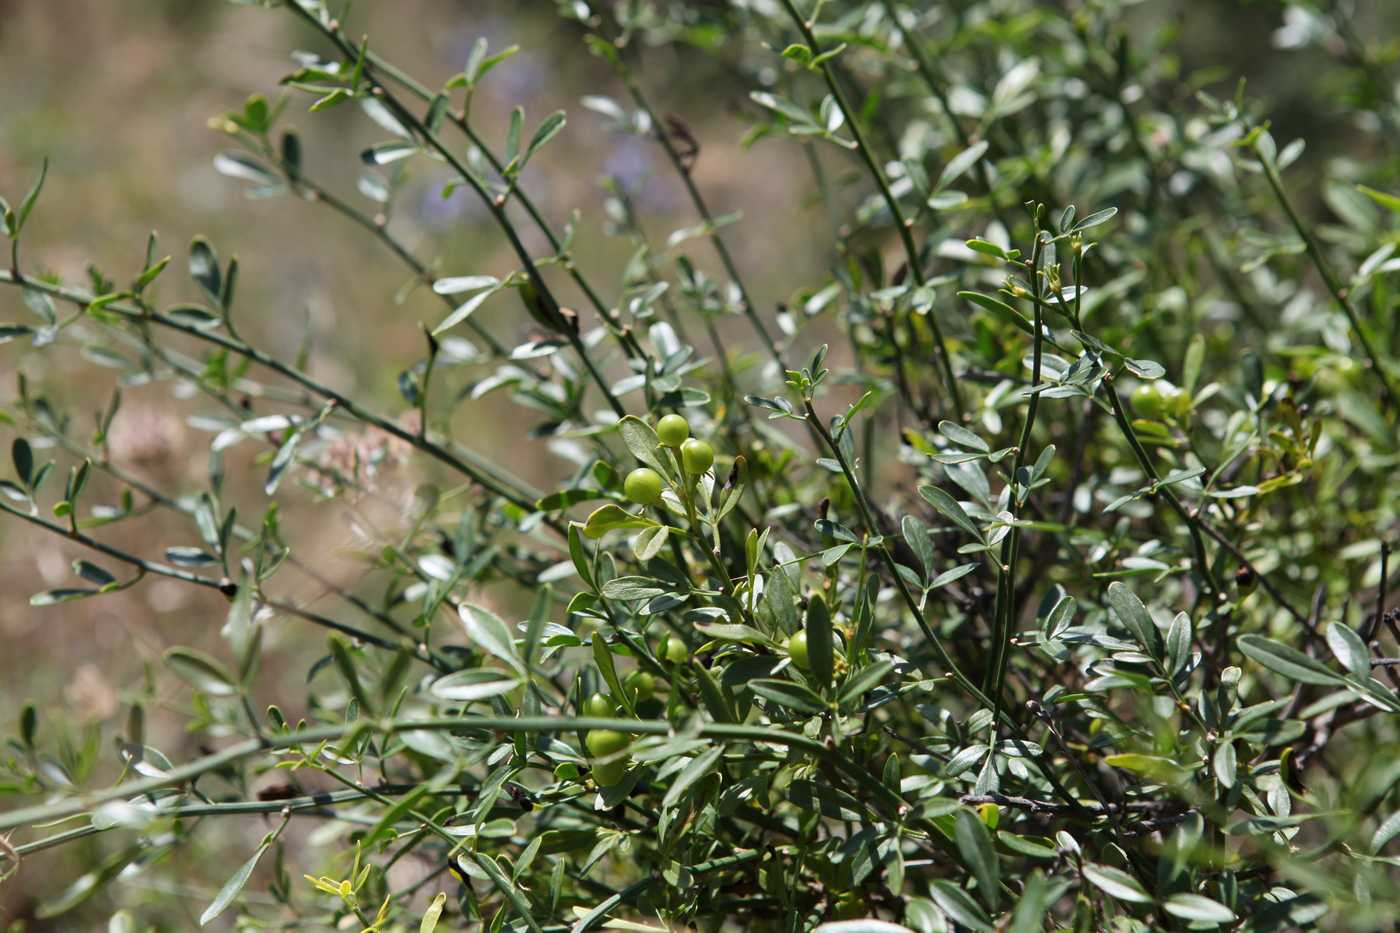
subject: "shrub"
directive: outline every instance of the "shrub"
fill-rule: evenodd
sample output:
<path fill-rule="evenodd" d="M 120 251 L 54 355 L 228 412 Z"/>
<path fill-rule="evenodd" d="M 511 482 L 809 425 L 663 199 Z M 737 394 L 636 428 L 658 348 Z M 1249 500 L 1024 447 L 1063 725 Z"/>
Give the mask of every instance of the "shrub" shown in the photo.
<path fill-rule="evenodd" d="M 77 580 L 32 596 L 38 614 L 163 579 L 223 596 L 219 653 L 172 645 L 131 702 L 112 755 L 29 703 L 2 759 L 6 872 L 41 871 L 50 849 L 88 839 L 82 874 L 50 885 L 31 915 L 97 918 L 101 891 L 113 929 L 180 928 L 180 911 L 124 893 L 186 852 L 207 853 L 200 919 L 251 928 L 520 929 L 1043 930 L 1379 928 L 1396 912 L 1397 617 L 1386 605 L 1398 494 L 1396 248 L 1398 106 L 1386 64 L 1339 7 L 1291 3 L 1278 42 L 1332 54 L 1329 111 L 1348 136 L 1318 159 L 1273 132 L 1266 110 L 1227 77 L 1183 70 L 1174 28 L 1149 29 L 1116 4 L 801 2 L 559 4 L 572 35 L 617 82 L 567 146 L 628 132 L 662 148 L 696 221 L 655 244 L 624 185 L 610 187 L 609 231 L 630 258 L 613 281 L 576 259 L 576 225 L 534 198 L 529 162 L 560 142 L 566 116 L 515 113 L 501 141 L 473 123 L 473 93 L 512 64 L 483 41 L 441 88 L 419 84 L 319 0 L 294 0 L 257 14 L 298 19 L 313 43 L 272 101 L 258 95 L 214 122 L 231 146 L 215 164 L 257 195 L 302 197 L 358 225 L 444 306 L 388 401 L 350 377 L 321 378 L 309 351 L 259 343 L 260 315 L 236 302 L 240 267 L 197 238 L 187 254 L 196 301 L 163 298 L 178 265 L 151 240 L 135 277 L 92 271 L 81 288 L 46 273 L 27 221 L 56 193 L 41 186 L 3 207 L 12 285 L 28 310 L 0 328 L 8 353 L 51 361 L 75 346 L 117 371 L 109 398 L 84 398 L 21 377 L 3 418 L 14 434 L 1 503 L 6 537 L 61 539 Z M 809 230 L 742 218 L 746 236 L 830 240 L 829 270 L 775 303 L 747 288 L 732 215 L 713 214 L 691 170 L 707 153 L 684 120 L 656 113 L 638 64 L 656 47 L 751 87 L 746 143 L 779 150 L 810 179 Z M 508 274 L 439 267 L 414 252 L 386 218 L 405 177 L 436 170 L 477 197 L 516 257 Z M 189 426 L 212 434 L 204 480 L 153 482 L 112 447 L 131 420 L 120 388 L 155 382 L 202 400 Z M 350 580 L 333 579 L 299 529 L 323 510 L 370 501 L 394 462 L 418 463 L 426 476 Z M 376 208 L 337 193 L 285 123 L 293 110 L 362 112 L 385 138 L 359 154 Z M 460 419 L 493 392 L 515 403 L 519 443 L 479 453 Z M 324 635 L 278 645 L 307 675 L 302 699 L 262 673 L 275 621 Z M 179 711 L 200 748 L 169 757 L 147 737 L 146 708 Z M 553 490 L 530 489 L 518 465 L 549 450 L 567 467 Z M 229 824 L 263 819 L 267 835 L 224 861 L 217 841 Z M 185 536 L 148 541 L 142 516 L 172 512 Z M 286 597 L 288 578 L 317 580 L 335 604 Z M 517 309 L 505 328 L 475 312 L 487 305 Z"/>

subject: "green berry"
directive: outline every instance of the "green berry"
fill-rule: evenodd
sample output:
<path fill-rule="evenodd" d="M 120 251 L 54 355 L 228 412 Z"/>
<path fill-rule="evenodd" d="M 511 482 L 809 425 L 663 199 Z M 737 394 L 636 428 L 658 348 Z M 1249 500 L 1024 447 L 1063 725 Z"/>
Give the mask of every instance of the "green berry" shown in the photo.
<path fill-rule="evenodd" d="M 687 420 L 678 414 L 668 414 L 660 419 L 657 426 L 657 434 L 662 446 L 674 448 L 679 447 L 690 435 L 690 430 Z"/>
<path fill-rule="evenodd" d="M 656 685 L 655 678 L 648 672 L 637 670 L 628 675 L 623 682 L 623 686 L 634 699 L 644 699 L 650 697 L 654 691 Z"/>
<path fill-rule="evenodd" d="M 593 780 L 601 787 L 608 787 L 620 783 L 626 776 L 629 764 L 624 758 L 615 760 L 593 763 L 590 770 Z"/>
<path fill-rule="evenodd" d="M 646 506 L 653 506 L 660 500 L 663 487 L 662 477 L 654 470 L 646 467 L 641 467 L 631 471 L 624 480 L 624 494 L 634 502 Z"/>
<path fill-rule="evenodd" d="M 667 632 L 662 638 L 659 644 L 658 653 L 664 660 L 676 664 L 684 663 L 689 658 L 689 649 L 681 639 Z"/>
<path fill-rule="evenodd" d="M 627 734 L 616 730 L 606 729 L 588 731 L 585 739 L 585 743 L 590 756 L 604 758 L 616 755 L 626 749 L 631 744 L 631 737 Z"/>
<path fill-rule="evenodd" d="M 1151 383 L 1144 383 L 1136 388 L 1131 397 L 1134 411 L 1142 417 L 1150 419 L 1161 419 L 1169 415 L 1180 417 L 1190 409 L 1191 397 L 1180 388 L 1164 380 L 1157 380 Z"/>
<path fill-rule="evenodd" d="M 605 759 L 591 761 L 591 771 L 594 781 L 601 786 L 608 786 L 619 783 L 626 775 L 628 768 L 628 758 L 623 753 L 632 740 L 627 734 L 614 730 L 592 730 L 585 736 L 585 744 L 592 759 Z"/>
<path fill-rule="evenodd" d="M 618 711 L 616 706 L 610 698 L 600 693 L 595 693 L 585 700 L 582 709 L 585 716 L 596 718 L 608 718 L 616 716 Z"/>
<path fill-rule="evenodd" d="M 803 669 L 809 669 L 810 665 L 808 653 L 807 634 L 803 631 L 799 631 L 790 636 L 787 642 L 788 652 L 794 664 Z"/>
<path fill-rule="evenodd" d="M 1131 397 L 1133 410 L 1143 418 L 1156 419 L 1160 418 L 1166 411 L 1166 400 L 1160 391 L 1152 384 L 1141 384 L 1134 390 Z"/>
<path fill-rule="evenodd" d="M 702 440 L 692 438 L 684 442 L 681 446 L 681 455 L 686 472 L 691 475 L 699 475 L 705 473 L 714 463 L 714 451 L 710 444 Z"/>

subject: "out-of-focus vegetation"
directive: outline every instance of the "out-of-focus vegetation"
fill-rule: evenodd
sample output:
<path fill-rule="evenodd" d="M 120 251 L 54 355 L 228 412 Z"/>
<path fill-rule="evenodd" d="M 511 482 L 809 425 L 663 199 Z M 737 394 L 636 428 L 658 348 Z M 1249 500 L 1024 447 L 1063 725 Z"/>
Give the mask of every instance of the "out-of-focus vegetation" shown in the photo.
<path fill-rule="evenodd" d="M 1382 3 L 866 2 L 360 3 L 341 20 L 319 4 L 12 2 L 0 6 L 0 189 L 9 211 L 0 286 L 0 480 L 0 698 L 9 742 L 0 752 L 0 922 L 17 930 L 187 927 L 430 928 L 581 929 L 613 918 L 670 928 L 801 929 L 857 917 L 935 929 L 1375 928 L 1396 910 L 1396 568 L 1400 324 L 1394 288 L 1400 184 L 1400 12 Z M 670 452 L 649 432 L 676 411 L 716 454 Z"/>

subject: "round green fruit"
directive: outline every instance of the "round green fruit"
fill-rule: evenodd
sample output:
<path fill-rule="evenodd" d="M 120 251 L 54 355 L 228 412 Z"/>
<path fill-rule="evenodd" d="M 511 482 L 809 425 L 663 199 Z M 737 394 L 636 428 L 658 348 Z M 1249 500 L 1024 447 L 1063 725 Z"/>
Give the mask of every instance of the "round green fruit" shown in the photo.
<path fill-rule="evenodd" d="M 677 636 L 668 633 L 663 635 L 658 648 L 658 654 L 665 660 L 674 664 L 684 663 L 689 657 L 689 649 L 681 639 Z"/>
<path fill-rule="evenodd" d="M 853 892 L 844 892 L 837 897 L 833 906 L 836 919 L 841 920 L 850 920 L 868 917 L 868 906 L 863 899 Z"/>
<path fill-rule="evenodd" d="M 591 765 L 590 772 L 595 782 L 601 787 L 608 787 L 619 783 L 625 778 L 628 771 L 628 761 L 621 759 L 612 761 L 596 762 Z"/>
<path fill-rule="evenodd" d="M 687 473 L 691 475 L 699 475 L 705 473 L 714 464 L 714 451 L 710 444 L 702 440 L 692 438 L 681 445 L 681 454 L 683 464 Z"/>
<path fill-rule="evenodd" d="M 627 734 L 614 730 L 591 730 L 585 737 L 585 744 L 592 759 L 605 759 L 591 761 L 591 771 L 594 781 L 601 786 L 608 786 L 619 783 L 626 775 L 628 768 L 627 757 L 622 754 L 632 741 Z"/>
<path fill-rule="evenodd" d="M 790 636 L 787 642 L 788 652 L 794 664 L 803 669 L 809 669 L 810 665 L 808 651 L 807 635 L 804 631 L 800 631 Z"/>
<path fill-rule="evenodd" d="M 660 500 L 664 484 L 662 478 L 655 470 L 645 467 L 641 467 L 631 471 L 624 480 L 624 493 L 632 501 L 645 506 L 653 506 Z"/>
<path fill-rule="evenodd" d="M 644 699 L 650 697 L 655 690 L 656 682 L 652 674 L 642 671 L 634 671 L 625 678 L 623 685 L 630 695 L 637 699 Z"/>
<path fill-rule="evenodd" d="M 1133 392 L 1131 398 L 1133 410 L 1141 417 L 1154 419 L 1162 417 L 1166 410 L 1166 400 L 1160 391 L 1152 384 L 1141 384 Z"/>
<path fill-rule="evenodd" d="M 657 434 L 661 444 L 666 447 L 676 448 L 681 446 L 690 435 L 689 425 L 685 418 L 677 414 L 668 414 L 660 419 L 657 426 Z"/>
<path fill-rule="evenodd" d="M 1178 417 L 1185 414 L 1190 408 L 1190 396 L 1178 387 L 1164 380 L 1157 380 L 1151 383 L 1145 383 L 1137 387 L 1132 394 L 1133 409 L 1139 416 L 1150 419 L 1161 419 L 1169 415 Z"/>
<path fill-rule="evenodd" d="M 610 698 L 600 693 L 595 693 L 585 700 L 582 709 L 585 716 L 596 718 L 610 718 L 616 716 L 618 711 L 616 706 Z"/>
<path fill-rule="evenodd" d="M 606 729 L 601 729 L 588 732 L 585 738 L 585 743 L 590 756 L 602 758 L 613 756 L 626 749 L 631 744 L 631 737 L 627 734 L 616 730 Z"/>

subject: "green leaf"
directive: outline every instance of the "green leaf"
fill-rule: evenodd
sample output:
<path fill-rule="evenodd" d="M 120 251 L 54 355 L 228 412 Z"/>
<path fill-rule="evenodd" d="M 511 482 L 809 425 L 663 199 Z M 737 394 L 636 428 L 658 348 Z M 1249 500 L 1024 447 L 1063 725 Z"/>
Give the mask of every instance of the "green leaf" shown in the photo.
<path fill-rule="evenodd" d="M 1378 855 L 1390 841 L 1400 835 L 1400 810 L 1386 818 L 1374 833 L 1370 842 L 1370 852 Z"/>
<path fill-rule="evenodd" d="M 220 269 L 216 253 L 205 237 L 196 237 L 191 243 L 189 263 L 189 274 L 209 300 L 217 304 L 221 301 L 222 289 Z"/>
<path fill-rule="evenodd" d="M 1351 629 L 1341 622 L 1332 622 L 1328 627 L 1326 633 L 1327 644 L 1340 663 L 1351 673 L 1363 677 L 1370 675 L 1370 652 L 1364 641 Z"/>
<path fill-rule="evenodd" d="M 1166 669 L 1169 676 L 1174 676 L 1184 668 L 1190 657 L 1192 633 L 1191 620 L 1185 612 L 1180 612 L 1174 618 L 1168 630 L 1166 641 Z"/>
<path fill-rule="evenodd" d="M 1166 912 L 1178 918 L 1194 922 L 1218 925 L 1232 922 L 1237 919 L 1235 913 L 1224 905 L 1210 898 L 1201 895 L 1185 893 L 1178 893 L 1167 897 L 1162 904 Z"/>
<path fill-rule="evenodd" d="M 964 808 L 959 810 L 955 817 L 955 840 L 963 860 L 971 869 L 977 880 L 977 889 L 983 901 L 994 911 L 1000 904 L 1000 865 L 991 836 L 985 824 L 973 811 Z"/>
<path fill-rule="evenodd" d="M 459 608 L 459 615 L 469 639 L 490 654 L 505 662 L 522 677 L 526 673 L 517 652 L 509 629 L 505 622 L 488 610 L 463 603 Z"/>
<path fill-rule="evenodd" d="M 1044 927 L 1044 917 L 1051 906 L 1065 890 L 1066 882 L 1048 883 L 1042 871 L 1036 870 L 1030 874 L 1025 883 L 1023 892 L 1012 914 L 1008 933 L 1039 933 Z"/>
<path fill-rule="evenodd" d="M 468 318 L 486 301 L 502 289 L 498 283 L 479 292 L 460 305 L 447 315 L 431 332 L 432 336 L 439 336 Z"/>
<path fill-rule="evenodd" d="M 658 523 L 639 514 L 630 513 L 616 504 L 606 504 L 591 513 L 581 529 L 587 538 L 597 539 L 611 531 L 626 529 L 655 527 Z"/>
<path fill-rule="evenodd" d="M 79 588 L 55 588 L 55 589 L 35 594 L 30 598 L 30 606 L 40 607 L 94 596 L 99 594 L 98 590 Z"/>
<path fill-rule="evenodd" d="M 218 315 L 199 305 L 189 304 L 177 304 L 166 309 L 165 316 L 177 323 L 201 331 L 215 329 L 222 325 L 223 319 Z"/>
<path fill-rule="evenodd" d="M 1377 190 L 1364 185 L 1356 185 L 1357 190 L 1378 204 L 1395 213 L 1400 213 L 1400 197 Z"/>
<path fill-rule="evenodd" d="M 362 712 L 367 715 L 373 715 L 372 700 L 362 681 L 349 644 L 346 640 L 333 635 L 328 640 L 333 665 L 350 690 L 353 697 Z"/>
<path fill-rule="evenodd" d="M 1161 659 L 1164 653 L 1161 635 L 1142 601 L 1125 584 L 1115 581 L 1108 586 L 1106 597 L 1107 601 L 1121 622 L 1131 633 L 1148 654 L 1154 658 Z"/>
<path fill-rule="evenodd" d="M 885 679 L 893 669 L 893 665 L 888 661 L 880 661 L 861 669 L 850 677 L 842 686 L 839 696 L 839 702 L 846 704 L 858 699 Z"/>
<path fill-rule="evenodd" d="M 655 470 L 663 476 L 674 479 L 674 472 L 671 465 L 663 455 L 659 440 L 653 428 L 640 419 L 630 415 L 623 418 L 618 424 L 618 429 L 628 450 L 638 461 Z"/>
<path fill-rule="evenodd" d="M 582 502 L 603 498 L 603 493 L 595 489 L 574 488 L 561 490 L 538 499 L 535 504 L 536 509 L 543 512 L 560 511 Z"/>
<path fill-rule="evenodd" d="M 1096 212 L 1087 216 L 1078 222 L 1072 229 L 1076 232 L 1082 231 L 1106 222 L 1114 217 L 1118 212 L 1117 207 L 1111 207 Z"/>
<path fill-rule="evenodd" d="M 641 576 L 622 576 L 611 580 L 602 587 L 602 594 L 605 598 L 627 601 L 650 599 L 668 592 L 667 588 L 660 586 L 658 581 L 651 577 Z"/>
<path fill-rule="evenodd" d="M 425 912 L 420 923 L 419 933 L 435 933 L 438 924 L 444 910 L 447 899 L 446 893 L 440 891 L 434 898 Z"/>
<path fill-rule="evenodd" d="M 608 687 L 613 698 L 620 701 L 629 714 L 635 714 L 632 702 L 632 692 L 624 690 L 617 673 L 611 652 L 601 634 L 595 632 L 592 641 L 592 652 L 594 656 L 594 662 Z"/>
<path fill-rule="evenodd" d="M 695 784 L 714 770 L 724 752 L 724 745 L 717 745 L 691 760 L 674 780 L 661 803 L 662 810 L 669 809 L 677 805 L 684 794 Z"/>
<path fill-rule="evenodd" d="M 494 276 L 486 275 L 449 277 L 438 279 L 433 282 L 432 289 L 437 294 L 447 296 L 489 288 L 499 284 L 499 279 Z"/>
<path fill-rule="evenodd" d="M 936 557 L 928 527 L 914 515 L 905 515 L 901 522 L 901 532 L 905 541 L 918 558 L 920 563 L 919 571 L 926 578 Z"/>
<path fill-rule="evenodd" d="M 813 715 L 823 712 L 826 708 L 821 698 L 809 688 L 791 681 L 775 679 L 759 679 L 747 683 L 748 688 L 761 697 L 786 708 Z"/>
<path fill-rule="evenodd" d="M 1132 903 L 1151 903 L 1154 899 L 1131 874 L 1113 867 L 1090 862 L 1085 862 L 1081 869 L 1085 878 L 1093 884 L 1117 900 Z"/>
<path fill-rule="evenodd" d="M 260 162 L 249 154 L 239 151 L 227 151 L 216 154 L 213 161 L 215 170 L 228 177 L 250 182 L 264 186 L 277 185 L 278 178 Z"/>
<path fill-rule="evenodd" d="M 30 486 L 32 481 L 34 460 L 31 446 L 24 437 L 16 437 L 12 443 L 11 455 L 13 465 L 20 480 L 26 487 Z"/>
<path fill-rule="evenodd" d="M 218 563 L 218 558 L 198 547 L 182 546 L 172 546 L 165 549 L 166 559 L 173 564 L 192 567 L 207 566 Z"/>
<path fill-rule="evenodd" d="M 934 881 L 930 892 L 936 904 L 950 919 L 975 933 L 995 933 L 995 929 L 985 912 L 962 888 L 950 881 L 940 879 Z"/>
<path fill-rule="evenodd" d="M 371 849 L 382 839 L 387 838 L 392 831 L 394 824 L 404 817 L 429 790 L 431 785 L 425 783 L 417 785 L 411 790 L 397 799 L 382 815 L 378 821 L 367 833 L 361 843 L 367 849 Z"/>
<path fill-rule="evenodd" d="M 1238 638 L 1238 646 L 1242 653 L 1266 668 L 1297 682 L 1326 686 L 1342 686 L 1345 682 L 1342 677 L 1322 663 L 1295 649 L 1273 640 L 1257 634 L 1248 634 Z"/>
<path fill-rule="evenodd" d="M 979 565 L 975 563 L 966 563 L 950 569 L 938 575 L 928 585 L 928 590 L 936 590 L 967 575 L 977 569 Z"/>
<path fill-rule="evenodd" d="M 788 797 L 791 802 L 802 809 L 817 812 L 828 818 L 851 822 L 860 822 L 867 818 L 866 808 L 857 798 L 826 781 L 795 780 L 789 787 Z"/>
<path fill-rule="evenodd" d="M 433 682 L 428 689 L 431 694 L 441 699 L 456 702 L 469 702 L 509 693 L 521 684 L 519 678 L 497 668 L 476 668 L 449 674 Z"/>
<path fill-rule="evenodd" d="M 938 486 L 924 485 L 918 489 L 920 495 L 941 514 L 960 528 L 973 536 L 979 541 L 986 543 L 981 531 L 952 496 Z"/>
<path fill-rule="evenodd" d="M 737 717 L 732 705 L 732 695 L 719 684 L 712 673 L 702 665 L 695 665 L 690 668 L 694 675 L 701 700 L 705 708 L 716 722 L 727 723 L 734 722 Z"/>
<path fill-rule="evenodd" d="M 971 431 L 953 422 L 945 420 L 938 423 L 938 431 L 949 440 L 958 445 L 968 449 L 984 453 L 991 453 L 991 448 L 984 440 Z"/>
<path fill-rule="evenodd" d="M 25 224 L 34 206 L 46 180 L 48 164 L 48 160 L 46 157 L 42 162 L 39 177 L 24 198 L 16 214 L 13 232 L 17 235 Z"/>
<path fill-rule="evenodd" d="M 946 164 L 937 181 L 936 188 L 941 190 L 955 181 L 964 174 L 980 160 L 987 150 L 989 145 L 986 140 L 975 143 L 955 156 Z"/>
<path fill-rule="evenodd" d="M 636 538 L 633 547 L 633 554 L 639 562 L 644 564 L 654 558 L 662 549 L 668 538 L 669 527 L 663 525 L 643 530 Z"/>
<path fill-rule="evenodd" d="M 508 126 L 505 153 L 505 160 L 508 166 L 514 166 L 519 154 L 520 141 L 523 128 L 524 116 L 524 111 L 522 107 L 518 106 L 512 110 Z"/>
<path fill-rule="evenodd" d="M 224 884 L 220 889 L 214 899 L 200 916 L 198 925 L 205 926 L 222 914 L 244 888 L 258 862 L 272 843 L 273 837 L 269 834 L 255 851 Z"/>
<path fill-rule="evenodd" d="M 582 579 L 592 588 L 596 590 L 596 585 L 592 571 L 591 564 L 583 540 L 583 530 L 584 526 L 576 522 L 571 522 L 568 529 L 568 542 L 571 561 Z"/>
<path fill-rule="evenodd" d="M 167 650 L 163 656 L 164 663 L 176 674 L 197 689 L 212 696 L 225 697 L 237 695 L 238 689 L 236 682 L 216 661 L 208 656 L 190 649 L 175 647 Z"/>
<path fill-rule="evenodd" d="M 694 629 L 712 639 L 755 644 L 770 644 L 770 639 L 762 632 L 744 624 L 717 623 L 697 622 Z"/>
<path fill-rule="evenodd" d="M 1188 395 L 1193 395 L 1195 390 L 1204 361 L 1206 348 L 1204 336 L 1196 332 L 1189 341 L 1183 365 L 1182 388 Z"/>
<path fill-rule="evenodd" d="M 1190 772 L 1175 760 L 1169 758 L 1138 753 L 1123 753 L 1103 757 L 1103 763 L 1109 766 L 1131 771 L 1154 780 L 1170 783 L 1178 782 L 1188 776 Z"/>
<path fill-rule="evenodd" d="M 74 572 L 85 580 L 101 587 L 105 587 L 117 582 L 115 578 L 106 570 L 88 561 L 80 559 L 74 561 L 73 566 Z"/>
<path fill-rule="evenodd" d="M 1233 743 L 1229 741 L 1221 743 L 1212 757 L 1212 769 L 1217 779 L 1223 787 L 1228 788 L 1232 787 L 1236 781 L 1237 759 Z"/>
<path fill-rule="evenodd" d="M 549 116 L 539 125 L 519 162 L 519 167 L 523 167 L 528 160 L 545 144 L 562 130 L 566 122 L 566 114 L 562 111 L 556 111 Z"/>
<path fill-rule="evenodd" d="M 370 165 L 386 165 L 410 157 L 419 151 L 418 145 L 412 142 L 392 141 L 373 146 L 361 152 L 361 161 Z"/>
<path fill-rule="evenodd" d="M 1008 304 L 994 297 L 973 291 L 958 291 L 957 296 L 980 306 L 997 317 L 1013 325 L 1030 335 L 1034 335 L 1034 327 L 1032 322 L 1027 320 L 1023 315 Z"/>

